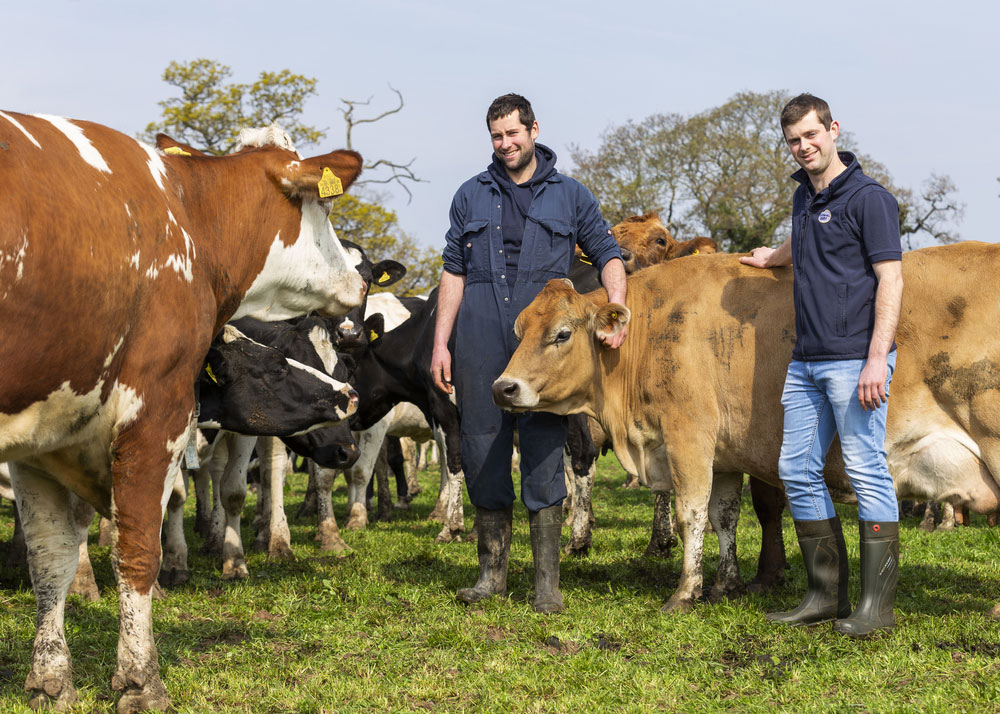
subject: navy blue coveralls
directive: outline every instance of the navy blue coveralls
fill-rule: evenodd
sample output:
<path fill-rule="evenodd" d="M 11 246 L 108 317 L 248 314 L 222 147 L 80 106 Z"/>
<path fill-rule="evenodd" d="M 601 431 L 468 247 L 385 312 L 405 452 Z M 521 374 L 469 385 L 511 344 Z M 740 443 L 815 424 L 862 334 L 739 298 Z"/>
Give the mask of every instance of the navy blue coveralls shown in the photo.
<path fill-rule="evenodd" d="M 516 498 L 510 473 L 515 422 L 519 433 L 522 500 L 530 512 L 560 504 L 566 495 L 563 471 L 563 450 L 566 438 L 566 417 L 543 412 L 512 414 L 503 411 L 493 403 L 491 386 L 507 365 L 518 343 L 512 328 L 517 317 L 551 279 L 567 277 L 577 243 L 600 271 L 610 259 L 621 258 L 620 250 L 591 193 L 577 181 L 554 171 L 555 153 L 536 142 L 536 157 L 540 151 L 554 168 L 535 188 L 525 219 L 515 282 L 509 286 L 502 228 L 504 199 L 499 185 L 488 169 L 467 181 L 456 192 L 450 211 L 450 225 L 443 254 L 444 268 L 448 273 L 465 276 L 465 288 L 458 318 L 452 371 L 461 418 L 462 465 L 471 502 L 482 509 L 499 510 L 511 506 Z"/>

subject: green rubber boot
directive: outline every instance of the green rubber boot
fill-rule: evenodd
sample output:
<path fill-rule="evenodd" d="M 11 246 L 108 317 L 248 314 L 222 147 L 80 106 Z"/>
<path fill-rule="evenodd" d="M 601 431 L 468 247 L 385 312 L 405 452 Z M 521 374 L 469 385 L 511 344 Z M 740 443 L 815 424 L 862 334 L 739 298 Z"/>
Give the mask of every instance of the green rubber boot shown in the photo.
<path fill-rule="evenodd" d="M 457 599 L 468 604 L 476 603 L 492 596 L 505 594 L 509 554 L 511 541 L 513 506 L 500 510 L 488 510 L 477 507 L 476 523 L 477 535 L 477 550 L 480 566 L 480 574 L 475 586 L 459 589 L 456 594 Z"/>
<path fill-rule="evenodd" d="M 893 606 L 898 577 L 899 547 L 897 522 L 859 521 L 860 532 L 861 598 L 858 608 L 846 619 L 838 619 L 834 624 L 834 630 L 855 638 L 866 638 L 878 631 L 893 629 L 895 623 Z"/>
<path fill-rule="evenodd" d="M 851 610 L 848 594 L 849 573 L 846 547 L 839 518 L 835 517 L 819 521 L 795 521 L 795 527 L 808 578 L 808 589 L 800 605 L 791 611 L 767 613 L 766 620 L 795 626 L 819 624 L 840 617 L 846 617 Z"/>
<path fill-rule="evenodd" d="M 562 612 L 565 608 L 559 588 L 559 578 L 560 542 L 562 520 L 562 505 L 542 509 L 536 512 L 529 512 L 529 525 L 534 568 L 535 597 L 532 605 L 536 612 L 551 614 Z"/>

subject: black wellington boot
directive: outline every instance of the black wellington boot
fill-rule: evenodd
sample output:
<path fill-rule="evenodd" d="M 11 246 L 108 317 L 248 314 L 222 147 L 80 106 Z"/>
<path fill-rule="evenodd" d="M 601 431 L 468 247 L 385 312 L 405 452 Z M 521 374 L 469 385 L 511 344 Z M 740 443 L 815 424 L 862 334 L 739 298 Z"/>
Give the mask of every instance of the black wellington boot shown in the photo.
<path fill-rule="evenodd" d="M 857 638 L 867 637 L 880 630 L 891 630 L 894 626 L 893 604 L 898 578 L 899 547 L 897 522 L 859 521 L 860 532 L 861 598 L 858 608 L 846 619 L 838 619 L 833 626 L 835 631 Z"/>
<path fill-rule="evenodd" d="M 532 605 L 536 612 L 551 614 L 562 612 L 564 608 L 563 598 L 558 588 L 559 584 L 560 541 L 562 521 L 562 506 L 558 505 L 545 508 L 535 512 L 529 512 L 529 525 L 534 568 L 535 597 Z"/>
<path fill-rule="evenodd" d="M 839 517 L 818 521 L 795 521 L 795 527 L 808 578 L 808 589 L 800 605 L 791 611 L 771 613 L 766 614 L 767 620 L 796 626 L 817 624 L 846 616 L 851 610 L 848 595 L 848 584 L 849 574 L 846 548 Z"/>
<path fill-rule="evenodd" d="M 492 596 L 505 593 L 509 554 L 511 541 L 513 505 L 505 509 L 498 510 L 476 509 L 477 549 L 480 566 L 479 579 L 473 587 L 459 589 L 456 594 L 457 599 L 468 604 L 476 603 Z"/>

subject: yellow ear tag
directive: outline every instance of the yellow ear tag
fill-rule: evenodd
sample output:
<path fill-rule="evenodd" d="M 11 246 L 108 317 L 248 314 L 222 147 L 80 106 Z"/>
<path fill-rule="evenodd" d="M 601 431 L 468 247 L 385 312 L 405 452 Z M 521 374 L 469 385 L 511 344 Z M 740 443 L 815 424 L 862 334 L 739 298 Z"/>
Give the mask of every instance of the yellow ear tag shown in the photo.
<path fill-rule="evenodd" d="M 391 279 L 391 277 L 387 272 L 383 272 L 381 276 L 379 277 L 378 281 L 380 284 L 386 282 Z"/>
<path fill-rule="evenodd" d="M 373 330 L 371 330 L 369 336 L 369 341 L 371 342 L 375 341 L 378 337 L 378 334 Z"/>
<path fill-rule="evenodd" d="M 211 368 L 210 364 L 206 363 L 205 370 L 210 378 L 214 383 L 218 384 L 218 381 Z"/>
<path fill-rule="evenodd" d="M 694 249 L 692 253 L 692 255 L 696 255 L 699 254 L 699 250 L 698 249 Z"/>
<path fill-rule="evenodd" d="M 613 320 L 617 320 L 618 319 L 618 315 L 617 311 L 612 311 L 611 316 Z"/>
<path fill-rule="evenodd" d="M 320 198 L 326 198 L 339 195 L 343 193 L 342 181 L 327 167 L 324 166 L 321 179 L 317 184 Z"/>
<path fill-rule="evenodd" d="M 172 155 L 187 156 L 191 156 L 190 152 L 185 151 L 177 146 L 171 146 L 163 150 L 165 154 Z"/>

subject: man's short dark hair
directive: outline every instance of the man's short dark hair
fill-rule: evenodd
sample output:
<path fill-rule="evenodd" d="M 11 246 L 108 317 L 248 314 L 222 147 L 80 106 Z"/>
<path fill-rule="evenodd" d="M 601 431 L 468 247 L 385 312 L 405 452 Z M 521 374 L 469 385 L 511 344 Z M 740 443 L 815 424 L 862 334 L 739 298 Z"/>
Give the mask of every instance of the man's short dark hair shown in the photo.
<path fill-rule="evenodd" d="M 493 121 L 507 116 L 517 111 L 522 124 L 530 130 L 535 121 L 535 117 L 530 102 L 523 96 L 511 93 L 496 98 L 489 107 L 486 118 L 488 128 Z"/>
<path fill-rule="evenodd" d="M 802 93 L 790 100 L 783 109 L 780 116 L 780 125 L 782 129 L 800 121 L 812 111 L 816 111 L 818 119 L 828 131 L 831 127 L 832 117 L 828 103 L 822 99 L 808 93 Z"/>

